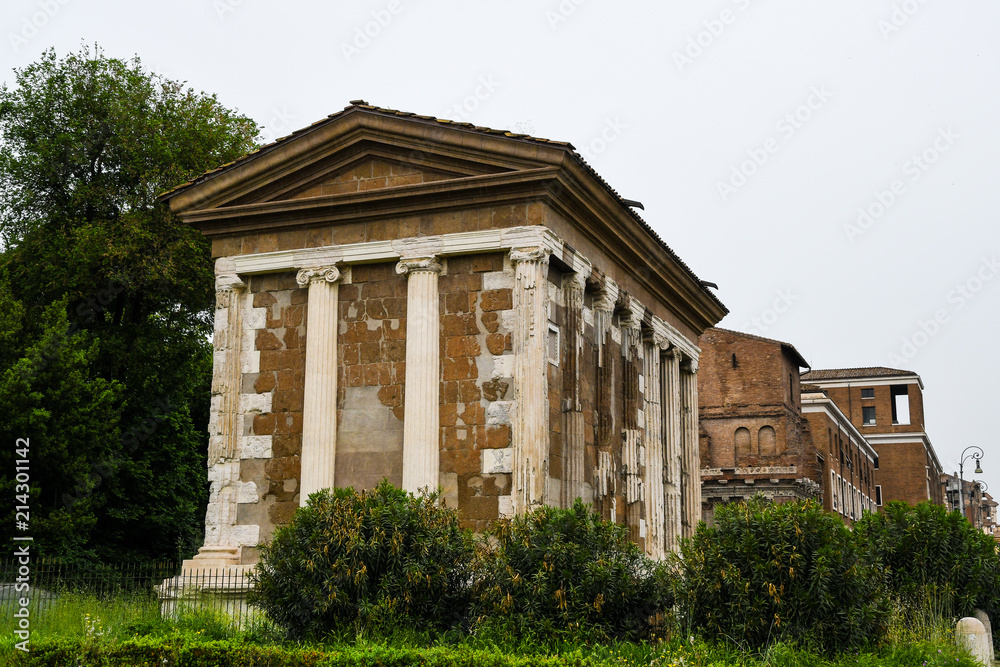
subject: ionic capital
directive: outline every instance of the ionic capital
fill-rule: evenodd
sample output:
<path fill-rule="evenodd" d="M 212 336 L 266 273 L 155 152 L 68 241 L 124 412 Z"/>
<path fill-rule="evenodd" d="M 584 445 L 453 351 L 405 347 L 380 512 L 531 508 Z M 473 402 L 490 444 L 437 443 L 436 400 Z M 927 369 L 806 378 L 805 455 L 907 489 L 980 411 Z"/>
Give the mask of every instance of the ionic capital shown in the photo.
<path fill-rule="evenodd" d="M 235 273 L 217 274 L 215 285 L 217 292 L 226 291 L 233 291 L 240 290 L 246 287 L 246 283 L 242 280 L 238 274 Z"/>
<path fill-rule="evenodd" d="M 688 358 L 682 368 L 687 372 L 693 375 L 697 374 L 699 368 L 697 359 Z"/>
<path fill-rule="evenodd" d="M 339 269 L 335 266 L 327 266 L 323 267 L 305 268 L 300 270 L 297 274 L 296 281 L 301 287 L 305 287 L 311 283 L 324 281 L 330 283 L 335 283 L 339 281 L 341 277 Z"/>
<path fill-rule="evenodd" d="M 403 258 L 397 264 L 395 270 L 398 275 L 404 275 L 410 273 L 422 272 L 440 274 L 443 268 L 440 262 L 433 256 L 425 257 Z"/>
<path fill-rule="evenodd" d="M 516 264 L 522 262 L 538 262 L 544 264 L 548 264 L 550 252 L 545 248 L 537 245 L 537 247 L 512 248 L 510 252 L 511 261 Z"/>

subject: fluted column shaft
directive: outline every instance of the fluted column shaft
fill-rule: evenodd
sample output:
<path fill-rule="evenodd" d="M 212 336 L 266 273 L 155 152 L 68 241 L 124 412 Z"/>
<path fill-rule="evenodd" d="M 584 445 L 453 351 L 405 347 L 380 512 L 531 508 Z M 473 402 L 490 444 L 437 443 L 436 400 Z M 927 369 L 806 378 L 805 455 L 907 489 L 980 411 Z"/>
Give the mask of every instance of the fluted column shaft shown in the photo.
<path fill-rule="evenodd" d="M 548 334 L 547 285 L 548 251 L 541 247 L 511 249 L 510 255 L 515 271 L 515 283 L 513 294 L 515 325 L 513 340 L 517 413 L 512 425 L 513 463 L 513 483 L 512 504 L 515 513 L 522 513 L 547 502 L 546 491 L 548 472 L 548 401 L 546 343 Z"/>
<path fill-rule="evenodd" d="M 682 412 L 680 378 L 680 352 L 675 348 L 667 352 L 665 359 L 665 370 L 662 394 L 664 407 L 665 439 L 665 526 L 665 548 L 675 552 L 679 547 L 679 541 L 682 535 L 681 486 L 682 455 L 681 436 Z"/>
<path fill-rule="evenodd" d="M 223 546 L 231 544 L 231 527 L 236 523 L 238 495 L 236 487 L 239 476 L 240 461 L 238 451 L 240 429 L 239 400 L 241 389 L 242 368 L 241 364 L 243 299 L 246 285 L 234 272 L 216 276 L 216 327 L 214 341 L 215 365 L 213 369 L 212 395 L 218 397 L 211 423 L 208 457 L 208 463 L 213 481 L 206 518 L 205 546 Z"/>
<path fill-rule="evenodd" d="M 435 492 L 439 484 L 440 456 L 440 408 L 439 403 L 440 381 L 440 321 L 438 279 L 442 266 L 432 257 L 401 259 L 396 268 L 398 274 L 407 275 L 406 365 L 404 402 L 402 488 L 413 493 L 422 491 Z"/>
<path fill-rule="evenodd" d="M 584 326 L 583 315 L 583 305 L 585 286 L 585 277 L 579 274 L 572 274 L 564 288 L 566 307 L 566 325 L 565 330 L 566 366 L 564 370 L 564 380 L 565 396 L 569 403 L 568 409 L 564 413 L 563 450 L 562 507 L 570 507 L 576 498 L 583 496 L 585 450 L 584 433 L 584 418 L 580 394 L 581 386 L 580 374 Z"/>
<path fill-rule="evenodd" d="M 645 434 L 646 474 L 645 497 L 647 524 L 646 552 L 651 558 L 659 559 L 664 557 L 664 530 L 666 523 L 665 511 L 664 466 L 664 451 L 661 397 L 661 376 L 660 340 L 647 336 L 644 340 L 645 414 Z"/>
<path fill-rule="evenodd" d="M 698 417 L 697 360 L 689 360 L 681 373 L 681 390 L 683 405 L 683 435 L 682 439 L 683 455 L 683 513 L 682 520 L 684 537 L 692 537 L 701 517 L 701 487 L 698 430 Z"/>
<path fill-rule="evenodd" d="M 335 481 L 337 427 L 338 375 L 337 336 L 338 332 L 338 305 L 340 272 L 335 266 L 299 270 L 296 280 L 300 286 L 308 286 L 306 337 L 306 350 L 300 485 L 300 506 L 304 506 L 310 494 L 325 488 L 333 488 Z"/>

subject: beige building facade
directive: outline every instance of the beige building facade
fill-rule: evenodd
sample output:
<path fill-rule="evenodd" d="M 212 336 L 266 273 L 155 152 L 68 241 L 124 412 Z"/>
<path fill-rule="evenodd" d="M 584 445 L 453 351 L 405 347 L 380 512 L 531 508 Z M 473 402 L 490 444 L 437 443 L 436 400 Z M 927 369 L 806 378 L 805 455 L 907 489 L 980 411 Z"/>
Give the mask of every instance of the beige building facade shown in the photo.
<path fill-rule="evenodd" d="M 651 556 L 662 557 L 695 528 L 701 513 L 698 438 L 698 337 L 726 314 L 725 307 L 634 211 L 569 145 L 384 109 L 358 101 L 337 114 L 163 195 L 172 210 L 211 239 L 216 265 L 215 355 L 208 469 L 211 486 L 204 548 L 187 567 L 249 566 L 259 545 L 317 490 L 328 487 L 371 488 L 384 478 L 413 492 L 441 487 L 443 503 L 457 509 L 464 526 L 482 531 L 489 521 L 543 505 L 568 506 L 579 496 L 611 520 L 627 525 L 631 536 Z"/>

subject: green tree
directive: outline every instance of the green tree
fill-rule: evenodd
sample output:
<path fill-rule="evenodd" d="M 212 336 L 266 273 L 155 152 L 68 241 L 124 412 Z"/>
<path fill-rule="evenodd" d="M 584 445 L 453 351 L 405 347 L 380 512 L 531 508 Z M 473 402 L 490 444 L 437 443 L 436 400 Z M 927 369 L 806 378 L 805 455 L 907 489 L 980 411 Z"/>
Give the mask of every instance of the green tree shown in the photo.
<path fill-rule="evenodd" d="M 50 49 L 36 62 L 14 72 L 14 84 L 0 89 L 0 274 L 29 320 L 39 319 L 53 303 L 65 303 L 69 335 L 84 332 L 94 351 L 86 360 L 88 375 L 122 387 L 116 399 L 117 428 L 105 431 L 102 454 L 91 461 L 90 474 L 75 473 L 55 502 L 53 489 L 38 489 L 48 508 L 77 512 L 82 503 L 95 526 L 85 547 L 102 560 L 188 556 L 199 545 L 207 491 L 204 476 L 211 365 L 213 274 L 209 245 L 200 233 L 183 224 L 155 199 L 157 194 L 254 149 L 257 124 L 219 104 L 215 96 L 202 94 L 145 70 L 138 58 L 124 61 L 85 47 L 61 59 Z M 2 453 L 0 480 L 10 476 L 12 460 Z M 35 389 L 44 396 L 57 389 L 44 383 Z M 24 433 L 41 441 L 47 435 Z"/>

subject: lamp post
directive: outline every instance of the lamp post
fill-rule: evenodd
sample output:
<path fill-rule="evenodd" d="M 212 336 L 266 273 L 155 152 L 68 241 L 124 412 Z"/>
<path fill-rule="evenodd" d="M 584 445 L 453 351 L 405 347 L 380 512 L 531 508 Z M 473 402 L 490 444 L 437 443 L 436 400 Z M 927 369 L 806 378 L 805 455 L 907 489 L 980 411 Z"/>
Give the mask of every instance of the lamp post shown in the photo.
<path fill-rule="evenodd" d="M 965 517 L 964 504 L 964 493 L 963 468 L 965 460 L 971 457 L 975 460 L 976 464 L 975 474 L 982 474 L 983 472 L 980 465 L 980 461 L 984 454 L 983 450 L 979 447 L 974 445 L 965 448 L 962 452 L 960 463 L 960 480 L 959 491 L 962 516 Z M 975 451 L 971 454 L 966 454 L 970 449 Z"/>

